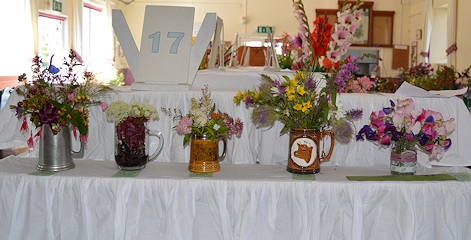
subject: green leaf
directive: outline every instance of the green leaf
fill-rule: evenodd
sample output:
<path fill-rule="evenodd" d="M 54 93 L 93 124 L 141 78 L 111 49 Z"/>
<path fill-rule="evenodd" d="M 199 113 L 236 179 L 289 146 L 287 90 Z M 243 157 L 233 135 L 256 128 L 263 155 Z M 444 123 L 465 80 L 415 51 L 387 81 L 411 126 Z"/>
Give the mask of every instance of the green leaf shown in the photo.
<path fill-rule="evenodd" d="M 189 143 L 191 135 L 192 134 L 188 134 L 184 135 L 183 147 L 184 146 L 185 146 Z"/>
<path fill-rule="evenodd" d="M 82 115 L 78 114 L 78 112 L 74 111 L 70 113 L 70 114 L 72 118 L 70 119 L 70 123 L 76 127 L 79 131 L 81 135 L 87 135 L 88 133 L 88 127 L 84 126 L 84 123 L 85 121 Z"/>

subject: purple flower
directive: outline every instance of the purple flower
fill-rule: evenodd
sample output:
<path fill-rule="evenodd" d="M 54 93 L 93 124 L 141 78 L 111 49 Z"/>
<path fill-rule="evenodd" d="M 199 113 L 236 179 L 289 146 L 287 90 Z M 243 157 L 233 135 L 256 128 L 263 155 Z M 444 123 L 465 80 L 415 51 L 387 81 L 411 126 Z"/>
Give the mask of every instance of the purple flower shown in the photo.
<path fill-rule="evenodd" d="M 300 48 L 302 47 L 303 43 L 302 44 L 303 40 L 301 34 L 299 34 L 296 36 L 295 37 L 293 41 L 294 46 Z"/>
<path fill-rule="evenodd" d="M 362 118 L 363 114 L 363 110 L 361 109 L 354 109 L 347 111 L 346 115 L 348 116 L 350 120 L 357 120 Z"/>
<path fill-rule="evenodd" d="M 305 90 L 311 91 L 309 90 L 315 90 L 317 87 L 317 83 L 313 77 L 311 76 L 309 77 L 305 80 L 304 86 Z"/>
<path fill-rule="evenodd" d="M 49 102 L 47 102 L 38 112 L 39 123 L 40 122 L 44 124 L 48 124 L 57 123 L 57 119 L 56 118 L 58 110 Z"/>
<path fill-rule="evenodd" d="M 364 140 L 365 138 L 368 140 L 372 141 L 376 141 L 375 135 L 376 137 L 376 132 L 372 130 L 370 126 L 368 125 L 364 125 L 361 130 L 360 130 L 356 136 L 356 140 Z"/>

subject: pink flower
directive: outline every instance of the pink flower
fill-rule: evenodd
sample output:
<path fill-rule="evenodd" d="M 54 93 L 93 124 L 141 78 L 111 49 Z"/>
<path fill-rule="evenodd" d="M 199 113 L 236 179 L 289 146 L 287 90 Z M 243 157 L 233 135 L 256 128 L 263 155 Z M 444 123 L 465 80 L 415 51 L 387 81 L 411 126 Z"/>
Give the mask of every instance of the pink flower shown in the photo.
<path fill-rule="evenodd" d="M 192 133 L 191 132 L 191 127 L 193 123 L 191 119 L 186 116 L 184 116 L 179 122 L 177 126 L 176 125 L 176 130 L 178 134 L 183 135 Z"/>
<path fill-rule="evenodd" d="M 107 109 L 108 105 L 106 102 L 102 102 L 101 105 L 102 112 L 103 111 L 105 111 Z"/>
<path fill-rule="evenodd" d="M 68 98 L 69 100 L 73 101 L 75 97 L 75 93 L 74 92 L 69 94 L 68 93 Z"/>
<path fill-rule="evenodd" d="M 389 135 L 384 135 L 381 139 L 380 143 L 382 144 L 386 144 L 390 142 L 391 139 L 390 139 Z"/>

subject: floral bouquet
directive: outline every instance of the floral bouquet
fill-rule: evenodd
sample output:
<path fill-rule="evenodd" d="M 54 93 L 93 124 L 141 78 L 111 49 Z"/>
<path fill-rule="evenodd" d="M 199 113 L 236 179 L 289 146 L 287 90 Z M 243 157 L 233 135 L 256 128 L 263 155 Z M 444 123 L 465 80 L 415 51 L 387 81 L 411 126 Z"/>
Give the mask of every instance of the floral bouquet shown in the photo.
<path fill-rule="evenodd" d="M 363 77 L 352 78 L 346 82 L 345 91 L 345 92 L 356 93 L 366 93 L 373 87 L 373 83 L 367 76 L 363 76 Z"/>
<path fill-rule="evenodd" d="M 299 23 L 299 32 L 294 41 L 294 45 L 299 49 L 293 68 L 294 70 L 315 71 L 321 69 L 325 71 L 333 67 L 338 67 L 338 63 L 341 58 L 347 51 L 351 44 L 350 40 L 357 29 L 359 27 L 363 10 L 359 8 L 362 4 L 359 0 L 355 5 L 349 4 L 345 4 L 337 14 L 338 18 L 338 22 L 333 26 L 327 22 L 327 17 L 317 17 L 314 22 L 314 30 L 311 32 L 309 23 L 302 0 L 293 1 L 295 16 Z"/>
<path fill-rule="evenodd" d="M 216 106 L 211 99 L 211 95 L 207 86 L 201 90 L 203 95 L 199 100 L 191 97 L 191 107 L 188 114 L 182 115 L 181 110 L 169 109 L 162 108 L 162 111 L 167 115 L 173 118 L 174 121 L 178 121 L 178 125 L 174 127 L 179 135 L 184 135 L 183 145 L 187 145 L 189 142 L 192 134 L 199 135 L 207 135 L 211 140 L 215 140 L 219 135 L 231 139 L 233 135 L 240 138 L 243 128 L 243 123 L 239 118 L 235 119 L 230 116 L 226 113 L 216 110 Z"/>
<path fill-rule="evenodd" d="M 278 55 L 278 60 L 279 64 L 282 69 L 291 69 L 293 63 L 293 59 L 294 45 L 293 47 L 294 42 L 293 41 L 288 33 L 284 32 L 282 36 L 281 43 L 281 47 L 282 53 Z"/>
<path fill-rule="evenodd" d="M 148 145 L 146 136 L 147 132 L 146 123 L 150 120 L 158 120 L 159 118 L 156 108 L 151 105 L 140 102 L 136 102 L 129 104 L 122 101 L 116 101 L 106 106 L 106 104 L 102 104 L 102 108 L 106 110 L 106 116 L 109 121 L 113 121 L 115 123 L 116 139 L 115 159 L 120 167 L 126 167 L 130 169 L 134 166 L 144 166 L 148 160 Z"/>
<path fill-rule="evenodd" d="M 447 138 L 454 129 L 454 119 L 444 120 L 442 115 L 438 112 L 423 109 L 415 107 L 413 100 L 410 98 L 397 100 L 397 104 L 391 101 L 391 107 L 386 107 L 376 113 L 372 112 L 370 116 L 370 124 L 363 127 L 358 133 L 356 137 L 357 141 L 366 139 L 375 142 L 381 146 L 387 147 L 394 144 L 394 151 L 399 154 L 404 150 L 412 150 L 416 147 L 428 154 L 430 160 L 440 160 L 445 152 L 452 144 L 451 139 Z"/>
<path fill-rule="evenodd" d="M 24 87 L 18 87 L 16 91 L 19 95 L 25 98 L 9 108 L 15 109 L 18 118 L 23 118 L 23 122 L 20 131 L 28 131 L 27 117 L 40 131 L 34 137 L 37 138 L 40 136 L 41 127 L 46 124 L 51 126 L 53 133 L 56 134 L 60 131 L 60 127 L 69 124 L 74 126 L 74 134 L 76 137 L 76 129 L 80 133 L 82 142 L 86 142 L 88 131 L 88 106 L 92 104 L 97 104 L 101 102 L 92 100 L 91 97 L 107 89 L 106 87 L 97 83 L 93 74 L 89 72 L 80 73 L 76 68 L 81 67 L 81 60 L 74 50 L 70 50 L 68 58 L 64 60 L 65 69 L 60 69 L 52 65 L 52 56 L 51 61 L 48 67 L 44 67 L 41 58 L 37 56 L 33 58 L 32 73 L 32 79 L 28 81 L 26 73 L 18 77 L 19 82 L 24 83 Z M 29 137 L 28 144 L 31 148 L 34 144 L 32 131 Z"/>

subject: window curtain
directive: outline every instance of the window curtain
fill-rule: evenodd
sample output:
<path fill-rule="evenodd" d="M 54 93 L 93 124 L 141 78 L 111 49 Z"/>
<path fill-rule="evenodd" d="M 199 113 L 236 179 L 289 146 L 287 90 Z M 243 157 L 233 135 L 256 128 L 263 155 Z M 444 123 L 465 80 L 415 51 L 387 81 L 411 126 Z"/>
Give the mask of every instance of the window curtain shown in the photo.
<path fill-rule="evenodd" d="M 423 62 L 425 63 L 429 63 L 430 48 L 431 42 L 432 31 L 433 21 L 433 8 L 432 10 L 433 5 L 433 1 L 431 0 L 425 0 L 424 20 L 424 24 L 423 37 L 424 35 L 423 44 L 423 49 L 421 53 L 421 55 L 423 58 Z"/>
<path fill-rule="evenodd" d="M 16 0 L 0 3 L 0 20 L 3 24 L 0 24 L 0 32 L 2 36 L 0 39 L 0 53 L 2 57 L 0 59 L 0 76 L 17 76 L 29 70 L 31 66 L 31 60 L 34 55 L 35 44 L 33 31 L 37 31 L 37 28 L 33 28 L 33 19 L 36 14 L 32 14 L 31 0 Z"/>
<path fill-rule="evenodd" d="M 447 43 L 448 47 L 447 52 L 447 62 L 448 66 L 452 66 L 456 65 L 456 49 L 457 51 L 456 40 L 457 23 L 456 4 L 457 6 L 456 0 L 449 0 L 448 4 L 447 23 Z"/>
<path fill-rule="evenodd" d="M 83 40 L 82 38 L 83 12 L 83 0 L 74 0 L 73 3 L 73 42 L 72 49 L 74 49 L 81 57 L 83 54 L 82 44 Z"/>

